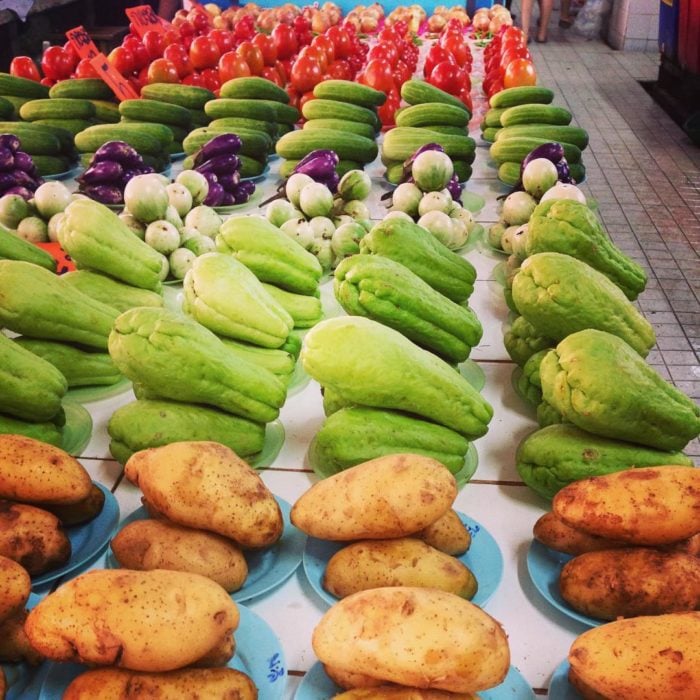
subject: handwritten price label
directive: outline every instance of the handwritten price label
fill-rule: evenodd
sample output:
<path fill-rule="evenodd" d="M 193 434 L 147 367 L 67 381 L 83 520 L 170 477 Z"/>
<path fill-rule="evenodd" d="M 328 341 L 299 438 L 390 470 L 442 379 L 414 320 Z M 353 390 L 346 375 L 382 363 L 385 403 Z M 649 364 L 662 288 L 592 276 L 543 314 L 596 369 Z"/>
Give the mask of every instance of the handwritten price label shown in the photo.
<path fill-rule="evenodd" d="M 100 53 L 90 36 L 82 25 L 66 32 L 66 36 L 81 59 L 91 59 Z"/>
<path fill-rule="evenodd" d="M 134 89 L 122 75 L 108 63 L 107 57 L 103 53 L 99 53 L 89 61 L 98 74 L 109 86 L 120 101 L 128 99 L 137 99 L 139 96 Z"/>
<path fill-rule="evenodd" d="M 171 25 L 158 16 L 149 5 L 144 5 L 125 9 L 126 15 L 141 37 L 149 30 L 154 30 L 162 33 L 166 31 Z"/>

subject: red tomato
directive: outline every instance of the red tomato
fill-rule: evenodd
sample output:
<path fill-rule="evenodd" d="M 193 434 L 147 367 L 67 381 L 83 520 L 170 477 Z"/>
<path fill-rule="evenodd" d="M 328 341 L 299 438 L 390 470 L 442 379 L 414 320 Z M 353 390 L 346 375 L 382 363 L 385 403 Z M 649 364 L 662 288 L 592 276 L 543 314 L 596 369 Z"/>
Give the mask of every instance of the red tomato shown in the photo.
<path fill-rule="evenodd" d="M 522 31 L 519 27 L 511 26 L 505 29 L 500 37 L 500 42 L 505 43 L 511 41 L 517 42 L 525 45 L 526 41 Z M 497 36 L 493 38 L 492 42 L 496 40 Z"/>
<path fill-rule="evenodd" d="M 511 48 L 502 53 L 499 63 L 500 67 L 504 70 L 511 62 L 517 59 L 523 58 L 531 61 L 531 54 L 525 45 L 525 47 L 521 47 Z"/>
<path fill-rule="evenodd" d="M 463 32 L 463 24 L 459 19 L 455 18 L 451 18 L 447 23 L 445 27 L 445 31 L 450 32 L 459 32 L 461 35 Z"/>
<path fill-rule="evenodd" d="M 50 88 L 58 81 L 45 77 L 40 80 L 40 84 Z"/>
<path fill-rule="evenodd" d="M 435 66 L 428 77 L 428 82 L 433 85 L 451 94 L 456 95 L 462 90 L 468 77 L 464 71 L 454 63 L 447 61 L 443 61 Z"/>
<path fill-rule="evenodd" d="M 291 64 L 287 65 L 288 63 L 277 60 L 275 63 L 274 67 L 277 71 L 281 77 L 285 85 L 289 80 L 289 76 L 291 69 Z"/>
<path fill-rule="evenodd" d="M 294 88 L 290 83 L 285 89 L 289 97 L 289 103 L 291 106 L 298 107 L 300 96 L 298 92 Z"/>
<path fill-rule="evenodd" d="M 303 55 L 310 56 L 318 62 L 324 74 L 327 70 L 329 63 L 327 56 L 324 50 L 317 46 L 313 46 L 309 45 L 302 50 L 299 55 Z"/>
<path fill-rule="evenodd" d="M 346 80 L 351 80 L 353 76 L 353 73 L 347 61 L 343 60 L 338 60 L 332 62 L 329 66 L 325 76 L 328 78 Z"/>
<path fill-rule="evenodd" d="M 251 15 L 247 15 L 236 22 L 235 23 L 233 29 L 234 37 L 236 41 L 240 41 L 249 40 L 253 38 L 255 34 L 254 20 Z"/>
<path fill-rule="evenodd" d="M 107 57 L 108 63 L 123 75 L 127 75 L 135 71 L 134 55 L 126 48 L 119 46 L 112 50 Z"/>
<path fill-rule="evenodd" d="M 376 44 L 369 51 L 367 56 L 368 60 L 379 60 L 390 64 L 390 52 L 385 49 L 382 45 Z"/>
<path fill-rule="evenodd" d="M 193 67 L 198 70 L 202 70 L 208 68 L 214 68 L 217 64 L 220 57 L 220 52 L 216 42 L 206 36 L 198 36 L 193 41 L 189 50 L 189 56 Z"/>
<path fill-rule="evenodd" d="M 398 33 L 395 26 L 384 26 L 382 30 L 377 34 L 377 40 L 379 43 L 384 42 L 389 42 L 394 43 L 398 41 L 402 38 L 402 35 Z"/>
<path fill-rule="evenodd" d="M 263 54 L 262 54 L 261 50 L 250 41 L 244 41 L 236 48 L 236 52 L 245 60 L 249 67 L 252 75 L 261 75 L 264 64 Z"/>
<path fill-rule="evenodd" d="M 89 59 L 81 59 L 78 63 L 76 67 L 74 72 L 76 78 L 84 79 L 85 78 L 95 78 L 99 77 L 98 73 L 92 65 Z"/>
<path fill-rule="evenodd" d="M 400 95 L 395 88 L 390 91 L 384 104 L 377 109 L 377 113 L 383 126 L 393 126 L 395 123 L 395 113 L 398 109 L 400 105 Z"/>
<path fill-rule="evenodd" d="M 188 52 L 182 44 L 170 44 L 164 49 L 163 58 L 164 58 L 170 61 L 175 65 L 179 78 L 183 78 L 192 73 L 194 69 L 191 61 L 190 60 Z"/>
<path fill-rule="evenodd" d="M 229 51 L 221 56 L 218 63 L 218 68 L 220 79 L 222 83 L 237 77 L 247 77 L 251 75 L 250 68 L 243 57 L 235 51 Z"/>
<path fill-rule="evenodd" d="M 280 87 L 285 87 L 285 82 L 280 75 L 276 68 L 272 66 L 264 66 L 260 76 L 274 83 Z"/>
<path fill-rule="evenodd" d="M 271 37 L 259 33 L 255 35 L 252 42 L 262 53 L 264 64 L 266 66 L 274 66 L 277 59 L 277 50 Z"/>
<path fill-rule="evenodd" d="M 153 61 L 157 58 L 162 57 L 165 46 L 162 34 L 155 30 L 147 30 L 142 37 L 142 42 L 148 54 L 149 60 Z"/>
<path fill-rule="evenodd" d="M 329 28 L 326 33 L 327 37 L 332 41 L 335 47 L 335 57 L 339 59 L 348 58 L 352 53 L 352 42 L 350 36 L 347 31 L 338 25 L 334 25 Z"/>
<path fill-rule="evenodd" d="M 401 60 L 398 60 L 394 67 L 393 72 L 394 80 L 396 85 L 400 86 L 404 83 L 411 78 L 413 72 L 409 66 Z"/>
<path fill-rule="evenodd" d="M 182 79 L 182 84 L 200 87 L 205 87 L 204 82 L 200 74 L 195 72 L 189 75 Z"/>
<path fill-rule="evenodd" d="M 164 58 L 156 58 L 150 65 L 147 70 L 147 83 L 178 83 L 179 79 L 176 67 L 172 62 Z"/>
<path fill-rule="evenodd" d="M 164 48 L 172 44 L 176 43 L 180 43 L 181 39 L 180 32 L 175 28 L 168 28 L 163 34 L 163 44 Z"/>
<path fill-rule="evenodd" d="M 321 47 L 326 53 L 329 64 L 335 61 L 335 46 L 332 40 L 328 38 L 328 36 L 324 34 L 316 36 L 312 41 L 310 45 Z"/>
<path fill-rule="evenodd" d="M 365 84 L 377 90 L 387 93 L 395 87 L 394 79 L 391 67 L 388 62 L 377 59 L 372 59 L 367 65 L 363 73 L 363 76 Z"/>
<path fill-rule="evenodd" d="M 214 29 L 209 32 L 209 38 L 214 40 L 218 47 L 221 55 L 222 54 L 234 48 L 234 38 L 231 32 L 221 29 Z"/>
<path fill-rule="evenodd" d="M 522 86 L 534 86 L 537 82 L 537 77 L 533 62 L 523 58 L 519 58 L 510 62 L 506 68 L 503 80 L 503 86 L 506 88 Z"/>
<path fill-rule="evenodd" d="M 303 93 L 310 91 L 323 79 L 323 72 L 318 61 L 311 56 L 307 55 L 300 55 L 294 62 L 291 69 L 290 78 L 292 84 L 298 92 Z"/>
<path fill-rule="evenodd" d="M 203 86 L 215 93 L 221 86 L 221 81 L 218 70 L 215 68 L 209 68 L 202 70 L 200 75 L 203 82 Z"/>
<path fill-rule="evenodd" d="M 151 60 L 147 50 L 143 43 L 137 37 L 128 37 L 122 43 L 123 47 L 127 49 L 132 53 L 134 68 L 136 70 L 140 70 L 145 67 L 147 67 Z"/>
<path fill-rule="evenodd" d="M 38 82 L 42 79 L 38 68 L 32 59 L 27 56 L 18 56 L 13 58 L 10 65 L 10 74 L 17 77 L 20 77 Z"/>
<path fill-rule="evenodd" d="M 486 94 L 489 99 L 495 94 L 503 90 L 504 86 L 500 79 L 490 84 L 488 91 L 486 91 Z"/>
<path fill-rule="evenodd" d="M 427 53 L 423 71 L 424 76 L 426 79 L 430 75 L 437 64 L 447 61 L 456 64 L 456 61 L 453 55 L 438 44 L 434 44 Z"/>
<path fill-rule="evenodd" d="M 444 34 L 440 39 L 440 46 L 453 55 L 457 64 L 460 66 L 464 66 L 469 60 L 469 51 L 466 43 L 461 33 L 459 35 L 452 33 Z"/>
<path fill-rule="evenodd" d="M 470 112 L 473 112 L 473 105 L 471 93 L 471 87 L 466 87 L 459 93 L 458 97 L 463 104 L 468 108 Z"/>
<path fill-rule="evenodd" d="M 73 69 L 72 60 L 62 47 L 58 46 L 50 46 L 44 52 L 41 59 L 41 67 L 45 77 L 51 80 L 61 80 L 69 77 Z"/>
<path fill-rule="evenodd" d="M 295 33 L 292 27 L 286 24 L 279 23 L 274 28 L 271 34 L 277 53 L 278 59 L 284 59 L 291 58 L 298 50 L 298 41 Z"/>
<path fill-rule="evenodd" d="M 300 96 L 297 106 L 297 108 L 301 111 L 304 105 L 315 98 L 313 91 L 309 91 L 304 93 Z"/>
<path fill-rule="evenodd" d="M 172 22 L 173 26 L 179 30 L 181 37 L 190 36 L 194 35 L 195 31 L 194 25 L 185 17 L 181 16 L 176 16 Z"/>
<path fill-rule="evenodd" d="M 202 7 L 198 10 L 191 10 L 188 16 L 189 19 L 192 23 L 197 33 L 202 34 L 206 33 L 210 26 L 209 14 Z"/>
<path fill-rule="evenodd" d="M 72 42 L 68 41 L 63 45 L 63 47 L 70 59 L 73 68 L 75 68 L 80 60 L 80 57 L 74 48 Z"/>
<path fill-rule="evenodd" d="M 384 41 L 376 45 L 379 47 L 382 47 L 388 55 L 391 65 L 394 66 L 399 58 L 399 53 L 397 49 L 396 44 L 389 42 Z"/>

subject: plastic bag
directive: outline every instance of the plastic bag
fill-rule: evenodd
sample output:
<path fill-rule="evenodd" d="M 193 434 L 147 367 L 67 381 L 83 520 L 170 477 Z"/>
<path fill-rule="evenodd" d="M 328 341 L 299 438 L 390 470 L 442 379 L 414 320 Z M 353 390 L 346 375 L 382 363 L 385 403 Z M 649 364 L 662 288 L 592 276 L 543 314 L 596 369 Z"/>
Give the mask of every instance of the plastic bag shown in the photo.
<path fill-rule="evenodd" d="M 610 14 L 612 7 L 612 0 L 587 0 L 582 9 L 578 12 L 572 28 L 575 33 L 588 39 L 593 39 L 602 35 L 604 31 L 607 31 L 607 20 Z"/>

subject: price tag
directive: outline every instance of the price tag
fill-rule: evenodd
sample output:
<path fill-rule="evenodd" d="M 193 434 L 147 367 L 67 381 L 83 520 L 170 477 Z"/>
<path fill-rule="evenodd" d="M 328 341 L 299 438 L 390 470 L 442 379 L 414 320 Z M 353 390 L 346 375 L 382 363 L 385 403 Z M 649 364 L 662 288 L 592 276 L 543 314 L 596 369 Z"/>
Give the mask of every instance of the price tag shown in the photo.
<path fill-rule="evenodd" d="M 128 80 L 109 64 L 106 55 L 99 53 L 89 61 L 103 81 L 106 82 L 112 90 L 119 101 L 130 99 L 137 99 L 139 96 L 134 89 L 129 83 Z"/>
<path fill-rule="evenodd" d="M 170 27 L 170 24 L 158 16 L 148 4 L 135 7 L 127 8 L 125 12 L 128 18 L 138 33 L 142 37 L 148 30 L 153 30 L 163 33 Z"/>
<path fill-rule="evenodd" d="M 91 59 L 100 53 L 90 36 L 82 25 L 77 27 L 66 32 L 66 36 L 81 59 Z"/>

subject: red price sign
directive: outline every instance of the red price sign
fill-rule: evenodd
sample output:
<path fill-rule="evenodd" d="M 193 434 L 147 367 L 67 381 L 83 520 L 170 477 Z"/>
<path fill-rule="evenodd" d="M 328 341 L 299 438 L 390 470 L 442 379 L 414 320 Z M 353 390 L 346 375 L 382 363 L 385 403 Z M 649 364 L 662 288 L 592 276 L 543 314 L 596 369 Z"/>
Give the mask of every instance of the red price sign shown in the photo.
<path fill-rule="evenodd" d="M 128 18 L 138 33 L 142 37 L 148 30 L 154 30 L 160 32 L 166 31 L 171 25 L 157 15 L 149 5 L 143 5 L 141 6 L 127 8 L 125 12 Z"/>
<path fill-rule="evenodd" d="M 66 36 L 81 59 L 90 59 L 99 54 L 99 51 L 84 27 L 82 25 L 66 32 Z"/>
<path fill-rule="evenodd" d="M 129 83 L 127 79 L 108 63 L 107 57 L 103 53 L 99 53 L 89 61 L 100 77 L 107 83 L 114 93 L 118 100 L 137 99 L 139 96 L 134 89 Z"/>

